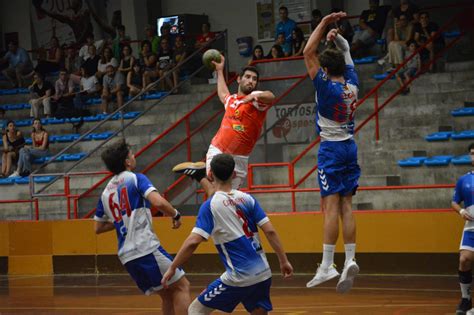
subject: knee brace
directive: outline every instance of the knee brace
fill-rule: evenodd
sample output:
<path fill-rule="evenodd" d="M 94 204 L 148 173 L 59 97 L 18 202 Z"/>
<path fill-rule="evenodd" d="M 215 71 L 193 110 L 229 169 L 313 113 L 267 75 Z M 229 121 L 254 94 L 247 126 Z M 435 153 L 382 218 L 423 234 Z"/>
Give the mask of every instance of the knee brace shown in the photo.
<path fill-rule="evenodd" d="M 459 279 L 460 283 L 467 284 L 472 283 L 472 274 L 471 270 L 467 271 L 458 271 L 459 277 Z"/>

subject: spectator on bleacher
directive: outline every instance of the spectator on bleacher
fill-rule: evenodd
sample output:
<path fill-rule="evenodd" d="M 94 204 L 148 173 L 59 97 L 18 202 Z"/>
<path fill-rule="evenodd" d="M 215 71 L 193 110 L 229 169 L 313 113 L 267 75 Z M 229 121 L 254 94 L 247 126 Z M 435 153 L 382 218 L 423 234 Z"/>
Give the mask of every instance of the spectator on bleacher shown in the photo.
<path fill-rule="evenodd" d="M 13 165 L 17 160 L 19 155 L 19 151 L 25 144 L 25 140 L 21 132 L 22 131 L 17 130 L 14 121 L 8 121 L 7 125 L 7 129 L 3 137 L 2 170 L 1 176 L 5 177 L 9 176 Z"/>
<path fill-rule="evenodd" d="M 139 63 L 135 63 L 132 68 L 132 71 L 128 72 L 127 77 L 127 85 L 129 92 L 130 96 L 134 96 L 140 93 L 145 87 L 143 77 L 143 71 L 141 66 Z"/>
<path fill-rule="evenodd" d="M 128 44 L 124 44 L 122 50 L 120 61 L 120 64 L 118 70 L 119 71 L 125 76 L 131 71 L 133 66 L 136 62 L 136 61 L 132 54 L 132 49 L 130 45 Z"/>
<path fill-rule="evenodd" d="M 402 63 L 405 57 L 405 52 L 407 45 L 408 41 L 412 39 L 413 35 L 413 25 L 409 22 L 407 17 L 403 14 L 401 14 L 398 19 L 394 22 L 393 39 L 389 42 L 388 47 L 388 62 L 395 68 Z"/>
<path fill-rule="evenodd" d="M 108 106 L 113 99 L 116 99 L 118 108 L 123 105 L 125 88 L 125 80 L 123 74 L 116 70 L 116 69 L 113 65 L 109 64 L 106 68 L 106 74 L 104 75 L 103 82 L 102 99 L 101 110 L 103 114 L 107 114 L 108 110 Z"/>
<path fill-rule="evenodd" d="M 49 136 L 47 131 L 43 127 L 40 119 L 34 119 L 32 124 L 33 129 L 31 135 L 32 147 L 25 146 L 19 150 L 19 156 L 16 171 L 11 174 L 10 177 L 15 177 L 20 176 L 22 177 L 29 176 L 32 170 L 32 163 L 34 159 L 39 158 L 45 157 L 49 155 Z"/>
<path fill-rule="evenodd" d="M 274 59 L 281 58 L 285 57 L 282 49 L 280 45 L 274 44 L 276 45 L 273 45 L 269 53 L 266 57 L 265 59 Z"/>
<path fill-rule="evenodd" d="M 36 118 L 40 118 L 40 107 L 43 106 L 43 112 L 47 118 L 51 116 L 51 98 L 55 92 L 53 85 L 48 81 L 44 79 L 44 75 L 40 73 L 35 73 L 33 76 L 33 83 L 29 87 L 32 98 L 28 101 L 31 106 L 30 113 L 30 117 Z"/>
<path fill-rule="evenodd" d="M 278 34 L 275 44 L 280 46 L 282 49 L 285 58 L 291 55 L 292 51 L 292 46 L 291 42 L 289 43 L 286 42 L 284 33 L 279 33 L 281 34 Z"/>
<path fill-rule="evenodd" d="M 88 100 L 96 97 L 100 91 L 100 85 L 98 80 L 94 74 L 95 72 L 88 69 L 83 65 L 81 69 L 80 91 L 76 95 L 73 100 L 75 110 L 79 112 L 83 111 Z"/>
<path fill-rule="evenodd" d="M 413 58 L 408 61 L 403 70 L 399 71 L 396 76 L 400 87 L 407 83 L 412 78 L 416 76 L 421 70 L 421 59 L 419 54 L 417 53 Z M 416 41 L 411 40 L 406 43 L 408 50 L 407 57 L 415 53 L 418 47 Z M 407 95 L 410 91 L 409 87 L 407 85 L 404 90 L 400 93 L 403 95 Z"/>
<path fill-rule="evenodd" d="M 116 29 L 116 37 L 113 39 L 112 44 L 112 48 L 114 57 L 118 60 L 121 60 L 121 55 L 123 52 L 123 47 L 130 44 L 130 42 L 131 38 L 125 34 L 125 30 L 126 30 L 124 25 L 118 25 Z"/>
<path fill-rule="evenodd" d="M 79 52 L 79 56 L 82 60 L 82 62 L 84 62 L 92 56 L 91 53 L 90 47 L 93 46 L 95 47 L 96 54 L 101 52 L 104 45 L 104 40 L 100 40 L 94 41 L 94 35 L 91 33 L 87 35 L 86 39 L 86 43 L 80 48 Z"/>
<path fill-rule="evenodd" d="M 313 31 L 321 21 L 322 19 L 322 14 L 320 10 L 318 9 L 313 9 L 311 15 L 312 15 L 311 22 L 311 30 Z"/>
<path fill-rule="evenodd" d="M 152 49 L 151 43 L 147 40 L 143 40 L 141 46 L 141 50 L 139 58 L 139 62 L 145 72 L 150 71 L 154 71 L 155 66 L 157 61 L 155 53 L 152 52 L 151 47 Z"/>
<path fill-rule="evenodd" d="M 178 35 L 175 40 L 175 43 L 173 49 L 173 59 L 174 63 L 176 66 L 175 70 L 173 74 L 174 85 L 176 86 L 178 83 L 178 79 L 180 75 L 183 71 L 184 70 L 182 65 L 184 61 L 187 57 L 187 48 L 184 41 L 184 37 L 180 35 Z"/>
<path fill-rule="evenodd" d="M 405 15 L 410 23 L 414 24 L 418 22 L 419 16 L 418 11 L 419 13 L 419 9 L 418 6 L 412 3 L 408 0 L 400 0 L 400 5 L 396 7 L 392 10 L 392 14 L 394 19 L 397 20 L 399 19 L 401 15 Z"/>
<path fill-rule="evenodd" d="M 173 52 L 169 43 L 166 38 L 162 38 L 160 44 L 160 48 L 157 57 L 157 73 L 154 77 L 165 78 L 160 82 L 162 90 L 165 90 L 165 82 L 170 89 L 174 88 L 174 83 L 171 78 L 168 74 L 168 71 L 172 69 L 175 65 L 173 57 Z"/>
<path fill-rule="evenodd" d="M 118 66 L 117 58 L 116 60 L 113 56 L 113 54 L 112 49 L 109 47 L 105 47 L 98 63 L 98 65 L 96 75 L 99 80 L 100 81 L 106 73 L 107 71 L 107 66 L 112 65 L 116 70 Z"/>
<path fill-rule="evenodd" d="M 414 28 L 414 39 L 417 43 L 420 46 L 424 45 L 428 40 L 436 34 L 439 29 L 438 25 L 435 23 L 430 21 L 429 12 L 419 12 L 419 22 Z M 428 44 L 426 48 L 421 51 L 421 56 L 422 62 L 426 62 L 428 60 L 432 60 L 437 52 L 443 48 L 445 44 L 444 39 L 442 35 L 440 35 L 429 44 Z M 433 65 L 431 65 L 429 70 L 432 70 Z"/>
<path fill-rule="evenodd" d="M 248 62 L 249 66 L 253 61 L 261 60 L 265 59 L 263 48 L 261 45 L 257 45 L 253 48 L 252 57 Z"/>
<path fill-rule="evenodd" d="M 0 107 L 0 134 L 3 135 L 5 133 L 6 129 L 7 122 L 8 120 L 6 118 L 6 112 L 4 108 L 2 107 Z"/>
<path fill-rule="evenodd" d="M 159 47 L 160 39 L 156 34 L 156 29 L 155 27 L 151 25 L 147 25 L 145 28 L 146 38 L 147 39 L 142 42 L 142 50 L 143 48 L 143 43 L 148 41 L 148 42 L 150 46 L 150 50 L 153 54 L 157 54 Z"/>
<path fill-rule="evenodd" d="M 303 54 L 303 50 L 306 44 L 306 39 L 305 41 L 304 35 L 302 31 L 299 27 L 296 27 L 292 32 L 292 46 L 293 56 L 302 56 Z"/>
<path fill-rule="evenodd" d="M 40 57 L 34 71 L 29 75 L 32 76 L 36 72 L 46 75 L 52 72 L 57 72 L 62 67 L 63 61 L 63 50 L 60 45 L 57 37 L 53 36 L 50 43 L 51 47 L 46 52 L 40 50 Z M 47 55 L 43 56 L 45 52 L 46 54 Z"/>
<path fill-rule="evenodd" d="M 355 32 L 351 48 L 351 52 L 354 54 L 360 54 L 363 49 L 369 48 L 373 46 L 378 38 L 382 35 L 385 25 L 388 10 L 384 8 L 379 6 L 379 0 L 370 0 L 369 3 L 370 9 L 362 12 L 359 19 L 359 25 L 360 31 Z"/>
<path fill-rule="evenodd" d="M 211 31 L 211 24 L 208 22 L 206 22 L 202 24 L 201 29 L 201 34 L 197 36 L 195 44 L 195 49 L 200 49 L 205 46 L 205 45 L 216 37 L 215 33 Z"/>
<path fill-rule="evenodd" d="M 89 46 L 89 56 L 87 60 L 81 65 L 81 68 L 85 68 L 87 71 L 87 73 L 91 73 L 96 74 L 96 73 L 98 69 L 98 65 L 101 58 L 101 57 L 96 54 L 97 49 L 94 45 L 90 45 L 92 46 Z"/>
<path fill-rule="evenodd" d="M 29 74 L 33 68 L 30 57 L 24 48 L 18 47 L 18 43 L 12 41 L 8 43 L 8 51 L 5 55 L 0 61 L 0 63 L 8 63 L 8 68 L 3 71 L 4 76 L 7 77 L 12 84 L 14 88 L 19 87 L 23 87 L 23 75 Z"/>
<path fill-rule="evenodd" d="M 164 23 L 161 27 L 160 31 L 161 29 L 160 44 L 162 40 L 165 39 L 168 41 L 168 45 L 171 47 L 174 47 L 174 43 L 175 41 L 176 35 L 171 33 L 171 28 L 170 24 L 166 23 Z"/>
<path fill-rule="evenodd" d="M 82 62 L 80 58 L 76 53 L 76 51 L 72 45 L 71 45 L 66 48 L 66 55 L 64 61 L 64 68 L 66 69 L 67 73 L 71 75 L 75 75 L 77 78 L 77 82 L 74 82 L 78 84 L 79 84 L 80 78 L 80 67 Z"/>
<path fill-rule="evenodd" d="M 60 70 L 58 79 L 55 83 L 55 93 L 52 98 L 52 103 L 56 109 L 53 112 L 55 117 L 58 117 L 58 113 L 62 116 L 61 114 L 64 110 L 64 108 L 72 108 L 73 100 L 75 95 L 74 90 L 74 85 L 73 81 L 68 74 L 66 69 L 64 68 Z"/>
<path fill-rule="evenodd" d="M 285 44 L 289 45 L 291 48 L 292 37 L 292 33 L 293 29 L 297 26 L 295 21 L 289 18 L 288 15 L 288 8 L 282 5 L 279 9 L 279 13 L 280 21 L 277 23 L 275 33 L 275 38 L 278 38 L 279 34 L 283 32 L 284 36 Z M 285 49 L 284 50 L 286 56 L 291 55 L 291 52 L 288 53 Z"/>
<path fill-rule="evenodd" d="M 354 30 L 351 24 L 348 19 L 345 18 L 340 20 L 336 23 L 329 24 L 327 31 L 328 32 L 332 29 L 337 29 L 339 34 L 345 38 L 349 43 L 352 43 L 354 35 Z M 342 10 L 338 8 L 333 8 L 330 13 L 334 13 L 341 12 Z"/>

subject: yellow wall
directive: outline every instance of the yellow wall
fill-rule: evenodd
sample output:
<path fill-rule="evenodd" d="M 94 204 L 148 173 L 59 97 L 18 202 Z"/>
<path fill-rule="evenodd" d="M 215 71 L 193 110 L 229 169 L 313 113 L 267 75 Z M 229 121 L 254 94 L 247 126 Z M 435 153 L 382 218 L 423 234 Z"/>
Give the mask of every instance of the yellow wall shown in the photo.
<path fill-rule="evenodd" d="M 71 220 L 69 221 L 52 221 L 40 222 L 28 221 L 0 222 L 0 256 L 9 256 L 9 274 L 52 274 L 52 255 L 91 255 L 116 254 L 117 244 L 115 231 L 96 236 L 93 231 L 94 224 L 92 220 Z M 449 253 L 458 251 L 463 222 L 454 212 L 389 212 L 365 211 L 356 213 L 357 229 L 357 242 L 358 252 L 373 253 Z M 278 232 L 287 252 L 292 253 L 303 253 L 322 252 L 322 230 L 323 216 L 319 213 L 308 214 L 270 215 L 271 221 Z M 171 218 L 155 218 L 154 227 L 164 247 L 171 253 L 176 253 L 180 246 L 191 230 L 195 222 L 195 217 L 184 217 L 182 227 L 177 230 L 171 230 Z M 213 243 L 210 241 L 200 246 L 197 253 L 216 253 Z M 265 239 L 264 245 L 266 252 L 273 252 Z M 337 251 L 343 251 L 342 240 L 338 241 Z"/>

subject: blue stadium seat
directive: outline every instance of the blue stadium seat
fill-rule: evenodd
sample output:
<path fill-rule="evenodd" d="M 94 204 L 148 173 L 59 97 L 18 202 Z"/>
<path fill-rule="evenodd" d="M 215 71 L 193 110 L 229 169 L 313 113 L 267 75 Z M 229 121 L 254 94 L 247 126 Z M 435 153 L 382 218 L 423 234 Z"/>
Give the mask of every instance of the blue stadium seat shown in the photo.
<path fill-rule="evenodd" d="M 23 119 L 21 120 L 17 120 L 15 121 L 15 125 L 18 127 L 22 127 L 31 126 L 32 124 L 32 119 Z"/>
<path fill-rule="evenodd" d="M 440 156 L 434 156 L 429 158 L 424 161 L 424 164 L 427 166 L 447 166 L 450 162 L 453 157 L 454 156 L 448 155 L 442 155 Z"/>
<path fill-rule="evenodd" d="M 428 157 L 413 157 L 409 158 L 401 160 L 398 161 L 398 165 L 402 167 L 408 167 L 421 166 L 427 158 Z"/>
<path fill-rule="evenodd" d="M 369 56 L 367 57 L 356 59 L 353 60 L 354 64 L 368 64 L 376 62 L 378 58 L 377 56 Z"/>
<path fill-rule="evenodd" d="M 109 138 L 113 133 L 114 132 L 102 132 L 104 133 L 100 133 L 92 134 L 92 139 L 97 140 L 104 140 Z"/>
<path fill-rule="evenodd" d="M 82 119 L 86 122 L 95 122 L 101 120 L 101 116 L 97 115 L 92 115 L 94 116 L 87 116 Z"/>
<path fill-rule="evenodd" d="M 134 111 L 136 112 L 131 112 L 125 113 L 123 117 L 125 118 L 123 119 L 132 119 L 139 115 L 141 113 L 138 111 Z"/>
<path fill-rule="evenodd" d="M 159 99 L 164 96 L 167 92 L 164 92 L 158 91 L 156 92 L 152 92 L 154 93 L 147 94 L 143 96 L 143 99 L 148 100 Z"/>
<path fill-rule="evenodd" d="M 385 38 L 381 38 L 376 40 L 376 44 L 380 45 L 384 45 L 386 44 L 386 40 Z"/>
<path fill-rule="evenodd" d="M 29 89 L 27 88 L 17 88 L 17 93 L 20 94 L 26 94 L 30 93 Z"/>
<path fill-rule="evenodd" d="M 389 74 L 390 73 L 383 73 L 381 74 L 376 74 L 372 76 L 373 79 L 378 80 L 382 80 L 386 78 Z M 391 80 L 395 79 L 395 75 L 394 75 L 390 78 Z"/>
<path fill-rule="evenodd" d="M 471 159 L 469 155 L 463 155 L 461 156 L 453 157 L 451 161 L 452 164 L 455 165 L 471 165 Z"/>
<path fill-rule="evenodd" d="M 58 119 L 56 118 L 47 118 L 47 123 L 50 124 L 63 124 L 68 121 L 67 120 L 63 118 Z"/>
<path fill-rule="evenodd" d="M 1 106 L 6 110 L 19 110 L 24 109 L 26 104 L 25 104 L 19 103 L 21 104 L 8 104 Z M 30 108 L 32 106 L 28 107 Z M 27 104 L 29 105 L 31 104 Z"/>
<path fill-rule="evenodd" d="M 77 161 L 86 156 L 86 153 L 78 153 L 76 154 L 63 154 L 62 156 L 64 161 Z"/>
<path fill-rule="evenodd" d="M 454 30 L 452 31 L 444 32 L 443 34 L 444 38 L 448 39 L 453 38 L 459 37 L 461 34 L 462 33 L 458 30 Z"/>
<path fill-rule="evenodd" d="M 0 185 L 12 185 L 14 182 L 14 178 L 0 178 Z"/>
<path fill-rule="evenodd" d="M 453 133 L 452 131 L 447 131 L 443 132 L 439 132 L 433 133 L 425 137 L 425 140 L 430 141 L 444 141 L 449 140 Z"/>
<path fill-rule="evenodd" d="M 29 184 L 29 178 L 28 176 L 26 177 L 14 177 L 14 180 L 16 184 Z"/>
<path fill-rule="evenodd" d="M 452 136 L 452 139 L 455 140 L 461 140 L 474 139 L 474 130 L 465 130 L 467 131 L 462 131 L 458 133 L 454 133 Z"/>
<path fill-rule="evenodd" d="M 4 90 L 0 90 L 0 95 L 14 95 L 18 94 L 18 90 L 16 89 L 2 89 Z"/>
<path fill-rule="evenodd" d="M 451 111 L 451 115 L 455 117 L 460 116 L 470 116 L 474 115 L 474 107 L 462 107 L 464 108 L 459 108 Z"/>
<path fill-rule="evenodd" d="M 71 134 L 67 135 L 59 135 L 53 136 L 56 142 L 61 143 L 70 142 L 74 141 L 74 134 Z"/>
<path fill-rule="evenodd" d="M 31 145 L 32 143 L 32 139 L 30 138 L 25 138 L 25 142 L 27 145 Z"/>
<path fill-rule="evenodd" d="M 55 177 L 53 176 L 37 176 L 39 177 L 34 177 L 34 182 L 37 183 L 47 183 L 52 181 Z"/>
<path fill-rule="evenodd" d="M 70 118 L 69 121 L 72 123 L 79 123 L 81 119 L 81 117 L 72 117 L 74 118 Z"/>

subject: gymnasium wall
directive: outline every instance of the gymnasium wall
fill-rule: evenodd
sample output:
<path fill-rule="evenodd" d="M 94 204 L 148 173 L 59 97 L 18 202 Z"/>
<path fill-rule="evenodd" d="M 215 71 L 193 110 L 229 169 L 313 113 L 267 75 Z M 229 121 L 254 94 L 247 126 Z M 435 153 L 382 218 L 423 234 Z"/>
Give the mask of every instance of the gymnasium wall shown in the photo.
<path fill-rule="evenodd" d="M 357 258 L 362 267 L 362 273 L 425 273 L 448 274 L 456 271 L 458 246 L 462 230 L 462 223 L 459 217 L 451 211 L 421 212 L 358 211 L 356 215 L 357 225 Z M 92 220 L 72 220 L 68 221 L 8 221 L 0 222 L 0 274 L 18 275 L 23 274 L 84 273 L 120 273 L 124 271 L 116 256 L 117 244 L 115 232 L 96 235 L 93 230 L 94 224 Z M 321 257 L 323 216 L 319 213 L 306 214 L 272 215 L 270 217 L 279 234 L 296 272 L 313 272 Z M 174 254 L 192 229 L 195 217 L 184 217 L 182 228 L 172 231 L 170 218 L 154 218 L 154 227 L 165 249 Z M 202 244 L 190 262 L 183 267 L 189 272 L 220 272 L 224 269 L 220 264 L 213 245 L 211 241 Z M 278 271 L 277 259 L 265 239 L 264 248 L 268 254 L 274 273 Z M 341 239 L 337 245 L 336 263 L 343 263 L 343 245 Z"/>

